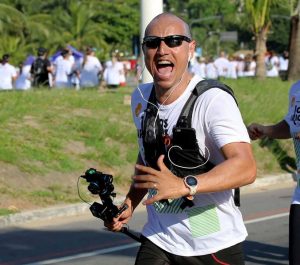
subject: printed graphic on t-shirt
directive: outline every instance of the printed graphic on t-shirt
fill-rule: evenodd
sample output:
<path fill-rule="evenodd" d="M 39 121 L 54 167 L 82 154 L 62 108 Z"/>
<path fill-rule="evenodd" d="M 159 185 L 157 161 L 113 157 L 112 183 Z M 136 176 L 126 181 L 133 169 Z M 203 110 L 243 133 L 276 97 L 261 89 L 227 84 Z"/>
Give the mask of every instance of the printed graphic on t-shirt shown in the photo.
<path fill-rule="evenodd" d="M 295 126 L 299 126 L 300 128 L 300 101 L 296 100 L 295 96 L 293 96 L 291 100 L 291 112 L 292 110 L 291 115 L 292 113 L 291 118 L 291 120 Z"/>
<path fill-rule="evenodd" d="M 293 140 L 296 157 L 297 169 L 297 176 L 299 176 L 300 174 L 300 102 L 294 94 L 291 98 L 290 103 L 290 121 L 292 122 L 291 131 L 291 135 Z M 299 177 L 297 177 L 297 183 L 299 186 Z"/>
<path fill-rule="evenodd" d="M 208 206 L 200 207 L 194 207 L 190 210 L 187 211 L 188 214 L 191 231 L 193 237 L 202 237 L 220 231 L 220 222 L 217 214 L 216 207 L 215 205 L 206 205 Z"/>
<path fill-rule="evenodd" d="M 179 199 L 170 200 L 166 201 L 159 201 L 154 203 L 153 205 L 157 213 L 169 214 L 171 213 L 175 214 L 183 212 L 185 210 L 180 207 L 184 202 L 183 198 L 179 198 Z M 151 197 L 155 196 L 157 191 L 151 189 L 149 192 L 149 196 Z"/>

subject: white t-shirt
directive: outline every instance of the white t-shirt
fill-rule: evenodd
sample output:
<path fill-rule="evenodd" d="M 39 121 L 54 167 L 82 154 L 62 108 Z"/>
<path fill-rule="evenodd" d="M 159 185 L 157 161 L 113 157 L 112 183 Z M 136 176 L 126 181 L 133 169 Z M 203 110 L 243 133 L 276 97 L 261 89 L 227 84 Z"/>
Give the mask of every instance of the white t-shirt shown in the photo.
<path fill-rule="evenodd" d="M 218 71 L 216 67 L 213 62 L 209 62 L 208 64 L 207 62 L 206 69 L 206 78 L 211 79 L 217 79 L 218 77 Z"/>
<path fill-rule="evenodd" d="M 103 69 L 101 64 L 98 58 L 94 56 L 90 55 L 87 55 L 86 61 L 84 65 L 81 70 L 80 83 L 81 86 L 84 87 L 91 87 L 98 86 L 99 82 L 99 74 L 102 70 Z"/>
<path fill-rule="evenodd" d="M 173 254 L 184 256 L 196 256 L 209 254 L 234 245 L 245 240 L 247 233 L 240 211 L 234 204 L 232 189 L 226 191 L 204 194 L 196 194 L 194 201 L 195 205 L 190 208 L 180 209 L 182 198 L 173 201 L 168 205 L 158 202 L 147 207 L 148 215 L 148 220 L 143 229 L 142 234 L 161 248 Z M 193 112 L 192 127 L 196 129 L 196 134 L 199 146 L 206 158 L 215 164 L 221 163 L 224 158 L 219 148 L 231 142 L 250 142 L 247 131 L 238 108 L 232 96 L 217 88 L 213 88 L 200 96 L 196 101 Z M 195 75 L 182 95 L 169 105 L 159 105 L 159 117 L 170 136 L 182 109 L 195 86 L 202 79 Z M 139 152 L 144 160 L 144 153 L 141 135 L 141 123 L 147 103 L 142 97 L 148 100 L 153 83 L 143 85 L 132 93 L 132 109 L 133 117 L 138 133 Z M 156 191 L 149 190 L 149 197 Z"/>
<path fill-rule="evenodd" d="M 13 87 L 13 78 L 15 78 L 17 77 L 17 73 L 15 67 L 7 63 L 4 64 L 0 63 L 0 89 L 12 89 Z"/>
<path fill-rule="evenodd" d="M 105 81 L 108 85 L 119 85 L 122 81 L 122 76 L 124 71 L 123 64 L 120 62 L 114 62 L 114 63 L 110 61 L 106 63 L 106 67 L 103 74 L 103 77 Z"/>
<path fill-rule="evenodd" d="M 71 63 L 73 66 L 75 62 L 75 57 L 72 55 L 71 54 L 68 58 L 68 59 Z M 62 55 L 59 55 L 55 60 L 53 64 L 57 64 L 58 61 L 59 63 L 59 61 L 64 59 Z"/>
<path fill-rule="evenodd" d="M 292 204 L 300 204 L 300 81 L 299 81 L 292 85 L 292 86 L 289 92 L 289 107 L 288 112 L 285 118 L 285 121 L 289 124 L 291 136 L 292 136 L 294 143 L 294 147 L 296 156 L 297 166 L 297 170 L 298 174 L 297 175 L 298 181 L 292 200 Z"/>
<path fill-rule="evenodd" d="M 64 59 L 56 61 L 55 68 L 55 87 L 58 88 L 67 88 L 71 86 L 70 81 L 70 76 L 72 69 L 72 63 L 70 60 L 66 59 Z"/>
<path fill-rule="evenodd" d="M 18 78 L 16 80 L 16 84 L 15 82 L 16 89 L 25 90 L 27 90 L 31 88 L 31 80 L 30 82 L 31 72 L 30 74 L 31 65 L 24 65 L 22 68 L 22 73 L 18 75 Z"/>
<path fill-rule="evenodd" d="M 190 73 L 196 74 L 201 77 L 204 78 L 206 77 L 206 64 L 202 62 L 201 63 L 197 62 L 195 62 L 192 66 L 190 71 L 192 72 Z"/>
<path fill-rule="evenodd" d="M 288 58 L 284 58 L 282 55 L 280 58 L 279 56 L 279 70 L 283 71 L 287 71 L 288 69 L 289 60 Z"/>
<path fill-rule="evenodd" d="M 228 69 L 228 66 L 229 60 L 223 57 L 221 57 L 217 58 L 214 62 L 214 63 L 218 70 L 218 75 L 221 77 L 225 77 L 227 73 Z"/>
<path fill-rule="evenodd" d="M 277 77 L 279 74 L 279 68 L 278 70 L 279 64 L 279 58 L 277 56 L 273 56 L 273 57 L 269 59 L 268 57 L 266 60 L 266 64 L 271 66 L 267 70 L 267 76 L 270 77 Z"/>
<path fill-rule="evenodd" d="M 246 71 L 244 71 L 244 75 L 242 76 L 249 77 L 254 77 L 255 75 L 256 67 L 256 63 L 255 61 L 251 61 L 250 64 L 249 69 Z"/>
<path fill-rule="evenodd" d="M 228 65 L 228 69 L 226 77 L 229 78 L 233 79 L 237 79 L 237 70 L 238 62 L 236 61 L 229 61 Z"/>

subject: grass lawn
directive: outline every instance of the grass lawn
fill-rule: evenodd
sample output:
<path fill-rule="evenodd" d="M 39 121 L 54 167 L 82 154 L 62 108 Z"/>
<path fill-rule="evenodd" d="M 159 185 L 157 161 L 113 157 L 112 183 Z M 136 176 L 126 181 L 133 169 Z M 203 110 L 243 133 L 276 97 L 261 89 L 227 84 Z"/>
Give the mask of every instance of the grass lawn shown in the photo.
<path fill-rule="evenodd" d="M 119 89 L 115 92 L 108 91 L 101 93 L 95 89 L 86 89 L 78 91 L 70 90 L 34 90 L 22 92 L 15 91 L 1 92 L 0 97 L 1 110 L 0 115 L 0 164 L 1 168 L 0 181 L 0 214 L 29 208 L 42 207 L 54 204 L 78 202 L 77 185 L 78 177 L 91 167 L 114 176 L 114 184 L 117 192 L 121 192 L 129 184 L 137 154 L 136 133 L 132 122 L 130 106 L 127 101 L 133 89 L 128 87 Z M 257 122 L 269 124 L 280 121 L 287 111 L 289 82 L 283 82 L 278 79 L 268 79 L 261 81 L 253 79 L 225 80 L 224 82 L 232 87 L 238 100 L 245 123 Z M 282 173 L 288 171 L 295 159 L 291 140 L 278 141 L 267 139 L 252 142 L 258 165 L 258 176 Z M 84 196 L 88 197 L 85 182 L 80 182 L 80 189 Z"/>

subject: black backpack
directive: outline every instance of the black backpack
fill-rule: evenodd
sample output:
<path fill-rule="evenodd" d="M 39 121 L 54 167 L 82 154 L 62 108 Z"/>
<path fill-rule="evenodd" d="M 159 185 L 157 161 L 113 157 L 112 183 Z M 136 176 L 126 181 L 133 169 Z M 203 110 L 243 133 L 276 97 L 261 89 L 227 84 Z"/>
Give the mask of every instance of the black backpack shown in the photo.
<path fill-rule="evenodd" d="M 195 87 L 183 108 L 179 117 L 176 125 L 173 129 L 173 139 L 166 139 L 162 126 L 160 123 L 157 113 L 158 108 L 155 107 L 157 104 L 155 96 L 155 90 L 153 86 L 149 99 L 149 102 L 145 111 L 145 116 L 142 125 L 142 129 L 143 145 L 145 153 L 145 158 L 150 167 L 157 168 L 157 159 L 161 154 L 165 154 L 164 162 L 169 169 L 177 176 L 183 177 L 189 175 L 195 175 L 207 172 L 215 166 L 212 162 L 208 161 L 199 151 L 195 129 L 191 127 L 192 114 L 195 103 L 198 97 L 206 91 L 212 88 L 218 88 L 223 90 L 230 94 L 237 103 L 231 88 L 226 85 L 215 80 L 201 80 Z M 234 194 L 234 201 L 236 206 L 240 206 L 240 191 L 237 187 Z M 173 148 L 177 146 L 181 148 Z"/>
<path fill-rule="evenodd" d="M 45 74 L 45 61 L 41 58 L 37 58 L 34 62 L 32 67 L 33 67 L 32 73 L 35 75 L 41 75 Z"/>

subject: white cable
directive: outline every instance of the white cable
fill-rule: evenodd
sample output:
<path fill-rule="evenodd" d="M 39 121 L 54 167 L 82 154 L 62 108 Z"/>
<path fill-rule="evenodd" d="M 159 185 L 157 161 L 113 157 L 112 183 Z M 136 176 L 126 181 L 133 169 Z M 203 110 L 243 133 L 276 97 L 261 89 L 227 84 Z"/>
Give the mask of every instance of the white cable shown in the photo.
<path fill-rule="evenodd" d="M 168 158 L 172 165 L 173 165 L 180 168 L 187 169 L 195 169 L 204 165 L 209 161 L 210 155 L 209 149 L 205 146 L 206 151 L 207 149 L 208 155 L 208 156 L 205 162 L 196 166 L 192 167 L 187 167 L 178 165 L 173 162 L 170 157 L 170 153 L 171 149 L 176 147 L 180 149 L 181 150 L 183 150 L 180 146 L 176 145 L 174 145 L 170 147 L 167 154 L 168 154 Z M 199 147 L 199 150 L 203 157 L 204 157 L 202 150 Z"/>
<path fill-rule="evenodd" d="M 156 137 L 156 129 L 155 125 L 159 114 L 160 109 L 173 93 L 178 86 L 181 82 L 183 79 L 183 75 L 182 75 L 179 81 L 172 89 L 170 93 L 165 100 L 161 103 L 159 107 L 158 107 L 154 104 L 145 99 L 140 89 L 139 85 L 138 84 L 137 88 L 142 98 L 146 103 L 150 104 L 156 108 L 157 109 L 157 113 L 155 118 L 154 121 L 154 126 L 153 124 L 155 139 Z M 140 78 L 141 77 L 143 72 L 145 68 L 145 64 L 141 72 Z M 189 60 L 186 66 L 186 67 L 186 68 L 184 72 L 187 70 L 189 64 Z"/>

